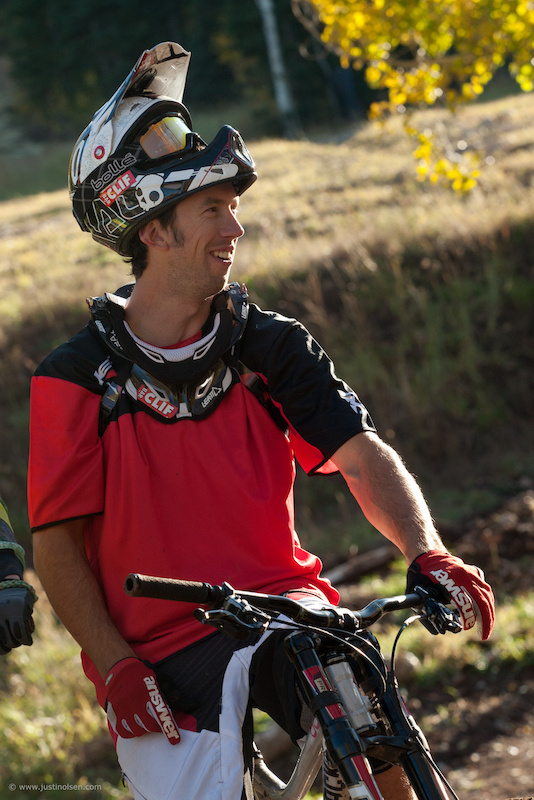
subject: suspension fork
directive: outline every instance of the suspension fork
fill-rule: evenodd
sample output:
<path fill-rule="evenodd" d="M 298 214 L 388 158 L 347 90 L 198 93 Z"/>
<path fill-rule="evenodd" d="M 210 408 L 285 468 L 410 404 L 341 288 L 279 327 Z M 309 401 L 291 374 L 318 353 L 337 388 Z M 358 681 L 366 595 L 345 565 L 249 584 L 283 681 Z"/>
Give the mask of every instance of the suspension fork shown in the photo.
<path fill-rule="evenodd" d="M 286 637 L 286 648 L 290 659 L 297 669 L 308 704 L 320 723 L 327 752 L 333 762 L 337 767 L 350 797 L 362 800 L 383 800 L 381 795 L 363 757 L 361 743 L 357 733 L 353 730 L 341 704 L 341 698 L 330 682 L 317 653 L 314 638 L 304 632 L 296 632 Z"/>
<path fill-rule="evenodd" d="M 449 795 L 438 775 L 430 763 L 430 748 L 423 732 L 411 715 L 400 695 L 394 673 L 389 673 L 387 680 L 387 688 L 379 703 L 392 728 L 394 738 L 399 742 L 400 746 L 396 760 L 403 768 L 417 796 L 430 800 L 447 800 Z"/>

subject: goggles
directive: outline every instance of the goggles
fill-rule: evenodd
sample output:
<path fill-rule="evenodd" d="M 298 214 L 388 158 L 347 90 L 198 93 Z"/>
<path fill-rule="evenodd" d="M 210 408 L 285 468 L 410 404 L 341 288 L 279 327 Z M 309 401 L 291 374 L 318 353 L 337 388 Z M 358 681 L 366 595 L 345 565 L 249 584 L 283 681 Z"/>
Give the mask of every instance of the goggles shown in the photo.
<path fill-rule="evenodd" d="M 193 133 L 181 116 L 167 116 L 150 125 L 146 132 L 139 137 L 139 142 L 144 151 L 150 158 L 155 159 L 181 151 L 187 146 L 187 135 Z"/>

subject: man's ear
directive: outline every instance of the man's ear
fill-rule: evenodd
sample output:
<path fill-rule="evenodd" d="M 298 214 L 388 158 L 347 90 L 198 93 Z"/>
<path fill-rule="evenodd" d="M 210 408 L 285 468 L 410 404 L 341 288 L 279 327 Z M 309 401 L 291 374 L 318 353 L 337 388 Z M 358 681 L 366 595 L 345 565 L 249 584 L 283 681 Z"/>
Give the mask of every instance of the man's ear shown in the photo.
<path fill-rule="evenodd" d="M 172 233 L 169 229 L 164 228 L 158 219 L 154 219 L 149 221 L 139 229 L 138 234 L 139 238 L 147 247 L 151 247 L 160 250 L 167 250 Z"/>

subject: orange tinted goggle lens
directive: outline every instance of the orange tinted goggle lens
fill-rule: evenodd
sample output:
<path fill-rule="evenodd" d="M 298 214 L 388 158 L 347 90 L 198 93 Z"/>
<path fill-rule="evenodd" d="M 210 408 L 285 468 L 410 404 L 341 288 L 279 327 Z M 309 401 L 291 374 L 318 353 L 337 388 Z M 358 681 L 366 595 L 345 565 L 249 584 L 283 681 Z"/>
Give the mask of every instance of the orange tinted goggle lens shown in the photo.
<path fill-rule="evenodd" d="M 177 116 L 166 117 L 151 125 L 148 129 L 139 139 L 139 141 L 144 150 L 150 158 L 157 158 L 180 151 L 186 146 L 186 140 L 187 134 L 191 133 L 190 129 L 182 118 Z"/>

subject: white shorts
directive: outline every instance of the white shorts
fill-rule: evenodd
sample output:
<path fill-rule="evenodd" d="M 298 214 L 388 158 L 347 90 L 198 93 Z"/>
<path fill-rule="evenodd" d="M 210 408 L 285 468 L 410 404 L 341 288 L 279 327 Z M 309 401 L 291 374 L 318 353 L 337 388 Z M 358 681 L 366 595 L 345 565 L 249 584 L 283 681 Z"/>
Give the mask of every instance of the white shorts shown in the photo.
<path fill-rule="evenodd" d="M 129 789 L 135 800 L 252 800 L 252 706 L 262 708 L 287 729 L 296 741 L 304 732 L 300 724 L 302 704 L 296 693 L 293 668 L 285 655 L 282 636 L 269 631 L 255 644 L 249 645 L 237 642 L 218 632 L 154 666 L 161 687 L 175 713 L 180 728 L 181 742 L 172 746 L 163 734 L 155 733 L 129 739 L 119 738 L 116 745 L 119 762 Z M 256 670 L 263 678 L 254 692 Z M 289 714 L 293 718 L 288 722 L 283 719 Z M 252 660 L 261 646 L 260 654 Z"/>

